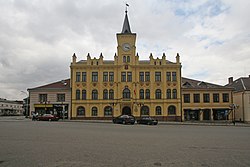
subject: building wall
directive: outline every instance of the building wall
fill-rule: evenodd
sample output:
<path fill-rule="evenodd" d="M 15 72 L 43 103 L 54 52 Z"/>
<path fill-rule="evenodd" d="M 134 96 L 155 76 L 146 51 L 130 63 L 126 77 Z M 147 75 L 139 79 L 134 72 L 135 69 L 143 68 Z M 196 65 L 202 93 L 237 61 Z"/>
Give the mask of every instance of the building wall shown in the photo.
<path fill-rule="evenodd" d="M 190 110 L 194 110 L 198 112 L 199 113 L 199 117 L 198 120 L 204 120 L 204 110 L 208 110 L 210 114 L 209 116 L 209 120 L 214 120 L 214 111 L 219 110 L 228 110 L 226 111 L 228 114 L 228 118 L 226 119 L 232 120 L 233 113 L 231 109 L 230 111 L 230 106 L 232 103 L 232 101 L 231 90 L 225 89 L 203 89 L 199 90 L 195 89 L 189 89 L 185 88 L 187 89 L 182 89 L 182 99 L 183 97 L 182 104 L 183 120 L 185 120 L 185 116 L 184 111 Z M 203 95 L 205 93 L 209 94 L 210 98 L 210 102 L 204 102 Z M 184 94 L 190 94 L 190 103 L 185 103 L 184 100 Z M 219 95 L 219 102 L 213 102 L 213 95 L 214 93 L 218 93 Z M 227 102 L 223 102 L 223 93 L 227 93 L 229 96 L 229 101 Z M 195 103 L 194 100 L 194 94 L 200 94 L 200 102 Z"/>
<path fill-rule="evenodd" d="M 246 91 L 242 92 L 234 92 L 233 95 L 233 100 L 234 104 L 238 105 L 237 106 L 236 110 L 235 111 L 235 117 L 236 121 L 239 121 L 250 122 L 250 91 Z"/>
<path fill-rule="evenodd" d="M 4 99 L 0 99 L 0 116 L 3 115 L 23 115 L 24 110 L 23 107 L 23 103 L 20 101 L 13 101 Z"/>
<path fill-rule="evenodd" d="M 244 99 L 243 100 L 243 104 L 244 108 L 243 113 L 244 111 L 244 121 L 246 122 L 250 122 L 250 91 L 245 91 L 243 94 Z"/>
<path fill-rule="evenodd" d="M 244 121 L 249 123 L 250 121 L 250 91 L 245 91 L 244 94 Z"/>
<path fill-rule="evenodd" d="M 98 58 L 92 58 L 88 54 L 87 60 L 76 62 L 76 57 L 74 54 L 71 66 L 71 76 L 72 98 L 72 109 L 71 111 L 73 119 L 111 119 L 111 118 L 122 114 L 124 107 L 129 107 L 131 110 L 131 114 L 137 117 L 141 116 L 141 108 L 147 106 L 150 112 L 149 115 L 164 120 L 180 120 L 181 114 L 181 65 L 179 61 L 179 54 L 176 58 L 176 62 L 173 63 L 166 60 L 166 56 L 164 54 L 161 59 L 157 58 L 155 60 L 151 54 L 149 61 L 139 61 L 139 57 L 136 53 L 136 48 L 135 44 L 136 36 L 135 34 L 123 35 L 125 34 L 117 34 L 118 45 L 117 50 L 118 55 L 115 56 L 113 61 L 104 61 L 102 55 Z M 114 82 L 103 82 L 103 72 L 114 72 Z M 103 90 L 105 89 L 109 90 L 114 89 L 114 99 L 103 100 Z M 150 72 L 150 82 L 141 82 L 139 79 L 139 72 Z M 167 89 L 177 89 L 177 99 L 166 99 Z M 132 81 L 121 82 L 121 72 L 132 72 Z M 76 90 L 87 90 L 87 96 L 86 100 L 76 99 Z M 150 91 L 150 99 L 140 99 L 140 89 L 144 90 L 149 89 Z M 76 72 L 86 72 L 87 76 L 86 82 L 82 82 L 82 78 L 78 81 L 76 81 Z M 176 81 L 166 81 L 166 72 L 176 72 Z M 112 107 L 113 112 L 112 115 L 104 117 L 104 108 L 109 106 Z M 176 115 L 168 115 L 167 108 L 172 105 L 176 107 Z M 129 99 L 123 97 L 123 91 L 125 88 L 129 89 L 131 94 Z M 92 92 L 94 89 L 98 90 L 98 100 L 92 100 Z M 98 82 L 92 82 L 92 72 L 98 72 Z M 157 100 L 155 97 L 155 93 L 156 89 L 160 89 L 162 98 Z M 155 80 L 155 72 L 161 72 L 161 81 L 157 82 Z M 84 115 L 78 115 L 77 111 L 79 107 L 84 107 L 85 111 Z M 92 107 L 97 107 L 98 111 L 98 116 L 92 116 Z M 130 44 L 131 48 L 129 51 L 124 51 L 123 48 L 124 43 Z M 162 110 L 162 115 L 156 115 L 156 106 L 160 106 Z M 130 62 L 124 62 L 123 60 L 124 56 L 130 56 Z"/>
<path fill-rule="evenodd" d="M 235 120 L 238 121 L 243 121 L 244 119 L 244 111 L 243 113 L 244 109 L 244 108 L 243 104 L 244 106 L 243 97 L 244 99 L 243 94 L 242 92 L 234 92 L 233 95 L 233 103 L 237 105 L 238 107 L 235 111 Z"/>
<path fill-rule="evenodd" d="M 38 89 L 31 89 L 33 90 L 29 90 L 30 103 L 30 107 L 29 111 L 31 116 L 33 111 L 34 112 L 36 107 L 39 108 L 51 108 L 51 106 L 56 105 L 68 105 L 68 111 L 70 111 L 71 105 L 71 93 L 69 89 L 65 90 L 66 89 L 59 89 L 55 90 L 51 89 L 46 89 L 42 90 Z M 63 102 L 58 102 L 57 99 L 57 94 L 65 94 L 65 101 Z M 47 94 L 47 99 L 46 103 L 44 102 L 40 102 L 39 97 L 40 94 Z"/>

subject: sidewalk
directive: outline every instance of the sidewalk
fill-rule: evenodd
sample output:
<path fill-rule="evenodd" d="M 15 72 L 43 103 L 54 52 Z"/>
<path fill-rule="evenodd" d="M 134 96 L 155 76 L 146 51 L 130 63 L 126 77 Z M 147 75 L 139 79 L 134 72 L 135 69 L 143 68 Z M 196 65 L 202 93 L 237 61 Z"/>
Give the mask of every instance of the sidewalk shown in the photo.
<path fill-rule="evenodd" d="M 163 121 L 159 121 L 158 124 L 159 125 L 188 125 L 205 126 L 228 126 L 245 127 L 250 127 L 250 124 L 248 123 L 236 122 L 235 125 L 231 122 L 227 121 L 194 121 L 176 122 L 169 121 L 167 122 Z M 113 123 L 112 120 L 70 120 L 66 119 L 62 120 L 60 118 L 59 122 L 71 122 L 88 123 L 106 123 L 111 124 Z M 0 119 L 0 121 L 27 121 L 32 120 L 29 118 L 25 118 L 25 116 L 1 116 Z"/>
<path fill-rule="evenodd" d="M 176 122 L 169 121 L 167 122 L 163 121 L 159 121 L 158 124 L 159 125 L 189 125 L 206 126 L 231 126 L 246 127 L 250 127 L 250 124 L 237 122 L 236 122 L 235 126 L 232 122 L 218 121 L 194 121 Z M 59 121 L 70 122 L 74 122 L 91 123 L 108 123 L 112 124 L 113 123 L 112 120 L 61 120 Z"/>

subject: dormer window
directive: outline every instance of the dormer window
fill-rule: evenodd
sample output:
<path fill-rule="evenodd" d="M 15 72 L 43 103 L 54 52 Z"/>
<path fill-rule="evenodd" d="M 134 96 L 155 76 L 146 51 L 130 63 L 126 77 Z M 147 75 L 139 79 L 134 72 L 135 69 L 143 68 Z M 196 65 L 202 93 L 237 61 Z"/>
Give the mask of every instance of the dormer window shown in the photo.
<path fill-rule="evenodd" d="M 186 82 L 182 85 L 185 86 L 190 86 L 192 85 L 188 82 Z"/>
<path fill-rule="evenodd" d="M 208 85 L 204 82 L 202 81 L 198 83 L 198 86 L 206 87 Z"/>

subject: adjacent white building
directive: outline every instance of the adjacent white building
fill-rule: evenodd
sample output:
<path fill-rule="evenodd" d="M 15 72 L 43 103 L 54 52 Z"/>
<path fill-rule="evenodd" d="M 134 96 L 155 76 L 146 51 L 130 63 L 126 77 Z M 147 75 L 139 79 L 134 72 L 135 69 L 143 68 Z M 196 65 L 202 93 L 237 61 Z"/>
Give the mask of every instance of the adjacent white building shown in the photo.
<path fill-rule="evenodd" d="M 12 100 L 8 100 L 6 99 L 0 98 L 0 116 L 15 115 L 23 115 L 24 110 L 23 107 L 23 101 Z"/>

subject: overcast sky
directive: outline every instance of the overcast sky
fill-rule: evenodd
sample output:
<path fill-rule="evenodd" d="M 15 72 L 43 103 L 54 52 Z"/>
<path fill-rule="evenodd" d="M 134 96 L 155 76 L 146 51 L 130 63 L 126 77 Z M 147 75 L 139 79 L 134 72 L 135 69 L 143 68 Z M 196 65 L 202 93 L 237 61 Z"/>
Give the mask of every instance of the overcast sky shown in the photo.
<path fill-rule="evenodd" d="M 116 34 L 121 32 L 124 18 L 125 0 L 4 0 L 0 0 L 0 98 L 13 99 L 20 99 L 25 98 L 27 94 L 20 92 L 38 86 L 69 78 L 70 74 L 69 66 L 71 62 L 73 53 L 76 53 L 78 60 L 86 59 L 86 55 L 90 53 L 91 57 L 98 57 L 102 51 L 105 60 L 112 60 L 117 48 Z M 182 76 L 217 84 L 226 85 L 229 76 L 236 78 L 250 76 L 250 0 L 128 0 L 129 5 L 128 14 L 132 32 L 137 34 L 137 51 L 141 60 L 148 60 L 151 52 L 155 58 L 161 58 L 164 51 L 168 60 L 175 61 L 176 52 L 180 54 L 182 65 Z"/>

